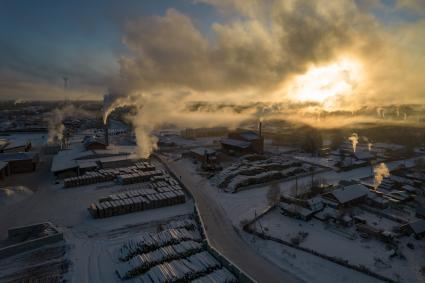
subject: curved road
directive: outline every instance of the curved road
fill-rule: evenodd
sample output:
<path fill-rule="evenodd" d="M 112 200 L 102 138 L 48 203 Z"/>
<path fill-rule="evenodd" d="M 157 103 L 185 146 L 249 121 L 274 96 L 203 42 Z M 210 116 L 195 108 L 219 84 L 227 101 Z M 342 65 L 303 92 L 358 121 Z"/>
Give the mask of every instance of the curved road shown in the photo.
<path fill-rule="evenodd" d="M 289 273 L 282 270 L 273 263 L 268 261 L 263 257 L 257 253 L 240 238 L 232 224 L 221 207 L 217 204 L 215 200 L 208 195 L 208 190 L 213 190 L 207 182 L 208 181 L 198 182 L 194 181 L 192 176 L 183 168 L 174 162 L 168 160 L 166 163 L 171 171 L 177 176 L 181 176 L 181 181 L 194 197 L 198 207 L 200 216 L 204 223 L 207 236 L 211 246 L 225 256 L 256 281 L 269 283 L 280 282 L 290 283 L 293 282 L 302 282 L 300 279 Z"/>

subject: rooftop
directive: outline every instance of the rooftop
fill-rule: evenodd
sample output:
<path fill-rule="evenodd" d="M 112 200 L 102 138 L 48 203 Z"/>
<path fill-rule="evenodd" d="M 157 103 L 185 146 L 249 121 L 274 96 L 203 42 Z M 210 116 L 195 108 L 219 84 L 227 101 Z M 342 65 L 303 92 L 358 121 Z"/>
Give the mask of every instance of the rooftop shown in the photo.
<path fill-rule="evenodd" d="M 228 145 L 245 149 L 245 148 L 249 148 L 251 145 L 251 143 L 246 141 L 244 141 L 233 139 L 222 139 L 221 142 L 223 144 Z"/>
<path fill-rule="evenodd" d="M 252 141 L 256 140 L 261 138 L 258 133 L 249 131 L 245 132 L 239 133 L 241 134 L 239 135 L 245 139 L 245 140 Z"/>
<path fill-rule="evenodd" d="M 346 187 L 339 189 L 337 189 L 329 193 L 329 194 L 333 195 L 338 202 L 342 204 L 345 203 L 349 202 L 356 199 L 367 195 L 369 191 L 364 185 L 358 184 L 353 184 L 355 185 L 350 185 Z"/>
<path fill-rule="evenodd" d="M 17 153 L 0 153 L 0 161 L 8 161 L 23 160 L 34 159 L 37 155 L 36 153 L 32 152 L 19 152 Z"/>

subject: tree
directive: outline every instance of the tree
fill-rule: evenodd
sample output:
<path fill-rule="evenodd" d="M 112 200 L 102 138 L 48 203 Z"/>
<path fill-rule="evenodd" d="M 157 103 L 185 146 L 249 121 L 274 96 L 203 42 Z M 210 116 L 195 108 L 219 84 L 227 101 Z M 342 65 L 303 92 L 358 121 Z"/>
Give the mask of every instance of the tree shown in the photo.
<path fill-rule="evenodd" d="M 278 183 L 273 183 L 268 190 L 267 194 L 267 198 L 269 206 L 272 206 L 276 204 L 280 201 L 280 188 Z"/>
<path fill-rule="evenodd" d="M 330 148 L 333 150 L 335 150 L 339 148 L 344 141 L 345 140 L 344 133 L 340 130 L 339 130 L 335 132 L 332 137 L 331 140 Z"/>
<path fill-rule="evenodd" d="M 301 146 L 303 150 L 313 155 L 317 154 L 320 149 L 322 146 L 323 142 L 322 137 L 320 132 L 316 129 L 310 128 L 312 129 L 307 130 L 302 140 Z"/>

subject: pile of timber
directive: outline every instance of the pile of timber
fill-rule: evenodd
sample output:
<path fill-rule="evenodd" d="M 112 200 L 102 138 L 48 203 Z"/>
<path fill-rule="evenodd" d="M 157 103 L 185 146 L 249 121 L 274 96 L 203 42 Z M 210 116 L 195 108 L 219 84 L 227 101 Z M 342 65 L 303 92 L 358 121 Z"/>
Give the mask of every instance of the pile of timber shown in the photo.
<path fill-rule="evenodd" d="M 230 283 L 235 283 L 239 281 L 236 278 L 230 271 L 223 267 L 223 268 L 216 270 L 211 273 L 204 276 L 198 278 L 190 282 L 195 283 L 209 283 L 213 282 Z"/>
<path fill-rule="evenodd" d="M 202 243 L 191 241 L 184 241 L 177 244 L 164 246 L 150 252 L 137 255 L 132 258 L 126 262 L 119 264 L 116 270 L 117 273 L 120 278 L 125 279 L 130 278 L 143 273 L 152 267 L 159 264 L 172 260 L 184 258 L 201 251 L 205 248 Z"/>
<path fill-rule="evenodd" d="M 200 234 L 196 231 L 190 231 L 186 229 L 182 228 L 183 229 L 170 229 L 166 230 L 156 233 L 145 233 L 141 235 L 134 239 L 131 239 L 121 246 L 118 252 L 119 259 L 122 261 L 127 261 L 136 255 L 145 253 L 150 252 L 164 246 L 173 244 L 177 244 L 183 241 L 189 241 L 189 240 L 198 242 L 202 241 Z"/>
<path fill-rule="evenodd" d="M 103 182 L 111 181 L 115 179 L 115 175 L 113 171 L 111 170 L 104 170 L 102 169 L 96 172 L 89 172 L 85 175 L 76 177 L 72 177 L 64 179 L 64 187 L 67 188 L 82 186 Z"/>
<path fill-rule="evenodd" d="M 188 230 L 193 230 L 197 228 L 197 223 L 192 219 L 184 219 L 180 220 L 174 220 L 166 224 L 165 227 L 167 229 L 173 229 L 184 228 Z"/>
<path fill-rule="evenodd" d="M 105 169 L 100 169 L 96 171 L 88 172 L 85 175 L 76 177 L 72 177 L 64 179 L 64 187 L 67 188 L 75 187 L 104 182 L 112 181 L 116 179 L 123 184 L 122 180 L 124 176 L 131 176 L 135 175 L 133 178 L 138 178 L 138 182 L 149 181 L 153 177 L 165 174 L 164 170 L 157 170 L 154 165 L 145 161 L 141 161 L 134 164 L 133 166 L 117 168 Z M 134 183 L 133 180 L 127 184 Z M 127 178 L 130 180 L 132 178 Z"/>
<path fill-rule="evenodd" d="M 149 189 L 144 189 L 108 196 L 110 197 L 99 200 L 99 202 L 91 204 L 88 209 L 89 213 L 95 218 L 102 218 L 135 212 L 179 204 L 183 203 L 186 201 L 184 192 L 176 187 L 174 188 L 168 187 L 169 190 L 165 192 L 159 192 Z M 152 192 L 146 194 L 148 190 Z"/>
<path fill-rule="evenodd" d="M 206 251 L 204 251 L 190 256 L 184 259 L 175 260 L 154 266 L 141 276 L 137 278 L 139 282 L 143 283 L 148 282 L 188 282 L 199 277 L 206 275 L 221 267 L 221 264 L 210 254 Z"/>
<path fill-rule="evenodd" d="M 117 183 L 122 184 L 120 185 L 125 185 L 143 182 L 154 180 L 154 177 L 160 176 L 166 173 L 162 170 L 155 170 L 153 171 L 142 171 L 130 172 L 126 174 L 122 174 L 117 176 Z"/>

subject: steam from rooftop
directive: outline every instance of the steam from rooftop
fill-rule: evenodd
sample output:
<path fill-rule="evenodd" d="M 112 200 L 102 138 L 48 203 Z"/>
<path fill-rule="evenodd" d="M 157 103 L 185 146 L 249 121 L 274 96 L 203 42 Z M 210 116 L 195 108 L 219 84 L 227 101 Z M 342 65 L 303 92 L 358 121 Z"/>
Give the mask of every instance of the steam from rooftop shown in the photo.
<path fill-rule="evenodd" d="M 354 153 L 356 152 L 356 148 L 359 141 L 359 138 L 357 133 L 353 133 L 348 139 L 352 144 L 353 151 Z"/>
<path fill-rule="evenodd" d="M 374 167 L 374 188 L 377 189 L 382 182 L 383 179 L 390 176 L 390 173 L 388 167 L 384 164 L 386 163 L 380 163 L 380 164 Z"/>
<path fill-rule="evenodd" d="M 57 108 L 50 112 L 46 118 L 48 125 L 48 143 L 60 142 L 63 140 L 65 127 L 62 122 L 67 118 L 70 117 L 76 118 L 77 117 L 90 117 L 91 115 L 90 113 L 84 110 L 77 108 L 70 104 L 60 108 Z"/>

